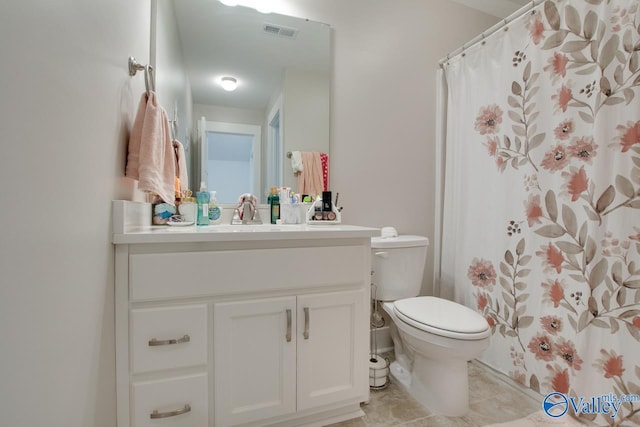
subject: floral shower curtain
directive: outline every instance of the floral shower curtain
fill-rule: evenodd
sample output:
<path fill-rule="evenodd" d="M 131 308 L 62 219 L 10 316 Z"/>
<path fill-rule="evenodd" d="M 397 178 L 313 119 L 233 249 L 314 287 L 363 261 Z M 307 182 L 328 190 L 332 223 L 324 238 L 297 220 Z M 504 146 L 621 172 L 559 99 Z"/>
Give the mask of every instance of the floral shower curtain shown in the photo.
<path fill-rule="evenodd" d="M 443 65 L 447 91 L 445 168 L 440 277 L 441 294 L 475 309 L 485 317 L 492 330 L 491 345 L 480 359 L 543 395 L 556 391 L 568 396 L 589 398 L 607 395 L 640 395 L 640 9 L 638 0 L 557 0 L 544 2 L 479 44 Z M 602 424 L 640 425 L 640 401 L 623 403 L 616 416 L 579 410 L 577 415 Z"/>

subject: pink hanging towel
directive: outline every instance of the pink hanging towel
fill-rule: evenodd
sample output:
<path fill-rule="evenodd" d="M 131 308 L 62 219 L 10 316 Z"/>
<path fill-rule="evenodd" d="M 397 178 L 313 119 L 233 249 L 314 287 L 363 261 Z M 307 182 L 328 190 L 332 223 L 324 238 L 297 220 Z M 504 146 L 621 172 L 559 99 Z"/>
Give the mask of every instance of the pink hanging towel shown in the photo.
<path fill-rule="evenodd" d="M 129 142 L 127 163 L 125 176 L 138 180 L 138 188 L 143 191 L 156 194 L 166 203 L 174 205 L 174 181 L 176 169 L 175 164 L 175 155 L 170 135 L 168 118 L 165 111 L 159 103 L 154 92 L 143 93 L 135 119 Z"/>

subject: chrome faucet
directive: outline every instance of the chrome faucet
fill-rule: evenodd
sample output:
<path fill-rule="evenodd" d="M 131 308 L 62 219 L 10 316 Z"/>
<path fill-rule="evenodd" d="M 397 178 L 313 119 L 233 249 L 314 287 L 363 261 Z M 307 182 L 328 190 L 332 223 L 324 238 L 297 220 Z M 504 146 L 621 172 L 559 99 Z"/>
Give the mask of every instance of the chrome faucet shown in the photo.
<path fill-rule="evenodd" d="M 236 208 L 231 222 L 232 225 L 245 224 L 262 224 L 260 217 L 259 212 L 257 208 L 254 204 L 254 196 L 250 195 L 245 195 L 241 204 L 242 206 L 242 211 L 241 213 L 239 207 Z"/>

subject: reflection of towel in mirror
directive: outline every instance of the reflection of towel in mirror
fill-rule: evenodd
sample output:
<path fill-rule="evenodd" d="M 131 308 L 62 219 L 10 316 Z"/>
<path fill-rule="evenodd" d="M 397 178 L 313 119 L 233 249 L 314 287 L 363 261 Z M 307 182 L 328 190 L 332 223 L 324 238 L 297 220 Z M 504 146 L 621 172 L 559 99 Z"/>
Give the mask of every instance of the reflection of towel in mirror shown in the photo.
<path fill-rule="evenodd" d="M 324 153 L 320 153 L 322 167 L 323 179 L 323 190 L 328 192 L 329 188 L 328 175 L 329 162 L 328 155 Z"/>
<path fill-rule="evenodd" d="M 293 171 L 294 174 L 296 174 L 302 171 L 303 171 L 302 155 L 300 151 L 293 151 L 291 154 L 291 164 Z"/>
<path fill-rule="evenodd" d="M 188 173 L 187 168 L 185 151 L 182 143 L 175 138 L 172 143 L 175 151 L 176 163 L 176 176 L 179 178 L 180 182 L 181 191 L 187 190 L 189 189 L 188 180 Z"/>
<path fill-rule="evenodd" d="M 138 180 L 138 188 L 143 191 L 157 194 L 164 202 L 174 205 L 175 154 L 171 143 L 168 118 L 165 111 L 159 103 L 154 92 L 143 93 L 135 119 L 129 142 L 126 172 L 126 176 Z"/>
<path fill-rule="evenodd" d="M 302 152 L 302 158 L 303 170 L 298 175 L 298 193 L 308 195 L 315 199 L 317 195 L 321 195 L 324 189 L 323 180 L 323 170 L 322 166 L 321 153 L 317 152 Z"/>

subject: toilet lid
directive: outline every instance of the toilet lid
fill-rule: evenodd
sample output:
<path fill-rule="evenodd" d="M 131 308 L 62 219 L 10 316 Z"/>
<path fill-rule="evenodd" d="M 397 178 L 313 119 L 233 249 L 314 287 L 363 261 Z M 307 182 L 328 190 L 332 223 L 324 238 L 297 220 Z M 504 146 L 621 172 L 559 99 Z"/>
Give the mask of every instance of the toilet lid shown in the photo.
<path fill-rule="evenodd" d="M 426 331 L 445 336 L 462 335 L 468 334 L 470 339 L 472 335 L 488 332 L 489 326 L 486 320 L 478 313 L 460 304 L 445 299 L 427 296 L 402 299 L 394 302 L 394 310 L 403 321 Z"/>

